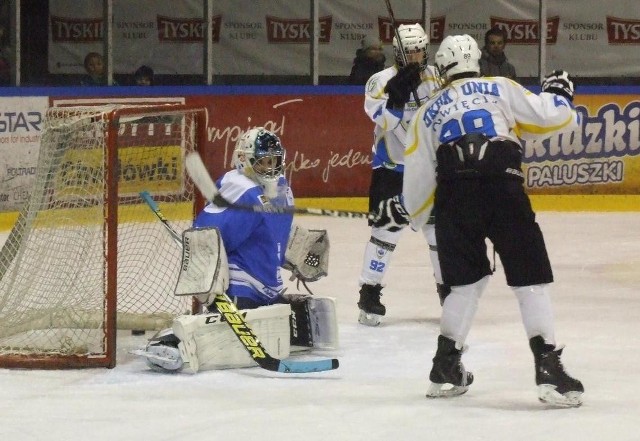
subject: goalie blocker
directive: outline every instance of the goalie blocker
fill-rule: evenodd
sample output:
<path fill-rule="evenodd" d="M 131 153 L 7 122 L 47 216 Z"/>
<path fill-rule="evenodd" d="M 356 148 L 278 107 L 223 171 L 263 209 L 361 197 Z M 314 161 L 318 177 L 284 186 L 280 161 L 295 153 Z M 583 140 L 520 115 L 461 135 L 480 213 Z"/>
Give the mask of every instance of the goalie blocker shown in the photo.
<path fill-rule="evenodd" d="M 154 370 L 175 372 L 187 369 L 194 373 L 203 370 L 256 366 L 255 362 L 225 321 L 225 315 L 217 312 L 199 315 L 187 315 L 176 318 L 171 329 L 161 331 L 150 339 L 145 349 L 132 351 L 135 355 L 145 356 L 148 365 Z M 318 297 L 299 294 L 283 295 L 285 303 L 240 311 L 244 318 L 269 353 L 278 358 L 286 358 L 293 352 L 314 349 L 337 349 L 338 340 L 335 299 L 327 297 Z M 215 295 L 227 290 L 229 281 L 228 267 L 225 249 L 216 228 L 186 230 L 183 234 L 183 258 L 175 295 L 192 295 L 207 306 L 213 302 Z M 307 241 L 298 241 L 312 248 L 316 256 L 319 236 L 324 251 L 328 251 L 328 239 L 325 232 Z M 320 256 L 321 266 L 313 265 L 313 276 L 326 272 L 327 257 Z M 297 255 L 306 257 L 310 251 L 298 250 Z M 298 261 L 296 267 L 303 267 Z"/>

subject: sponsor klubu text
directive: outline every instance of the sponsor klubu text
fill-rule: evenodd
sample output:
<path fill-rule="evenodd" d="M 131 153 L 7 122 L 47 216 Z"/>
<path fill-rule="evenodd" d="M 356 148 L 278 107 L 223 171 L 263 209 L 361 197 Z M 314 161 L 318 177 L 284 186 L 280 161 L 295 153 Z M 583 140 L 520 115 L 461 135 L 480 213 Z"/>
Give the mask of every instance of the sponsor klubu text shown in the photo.
<path fill-rule="evenodd" d="M 488 23 L 481 22 L 477 23 L 448 23 L 448 29 L 452 31 L 465 31 L 474 30 L 476 31 L 489 29 L 487 24 Z"/>
<path fill-rule="evenodd" d="M 585 31 L 604 30 L 604 23 L 562 23 L 562 29 L 570 31 Z"/>

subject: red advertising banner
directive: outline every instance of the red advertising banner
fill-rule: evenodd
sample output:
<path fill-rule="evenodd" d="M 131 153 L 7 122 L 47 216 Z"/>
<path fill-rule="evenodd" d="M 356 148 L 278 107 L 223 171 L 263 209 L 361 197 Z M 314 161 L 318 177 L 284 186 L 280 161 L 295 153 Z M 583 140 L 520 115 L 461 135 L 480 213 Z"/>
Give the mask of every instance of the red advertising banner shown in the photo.
<path fill-rule="evenodd" d="M 297 95 L 273 95 L 191 96 L 186 99 L 186 103 L 205 106 L 209 109 L 208 143 L 207 152 L 204 159 L 215 178 L 233 166 L 230 162 L 236 141 L 245 131 L 256 126 L 263 126 L 279 135 L 286 150 L 286 174 L 298 197 L 365 196 L 368 191 L 371 165 L 371 148 L 373 140 L 373 125 L 364 112 L 363 105 L 364 95 Z"/>
<path fill-rule="evenodd" d="M 27 199 L 35 179 L 38 151 L 47 103 L 52 106 L 122 104 L 139 104 L 184 103 L 206 108 L 208 116 L 206 131 L 205 161 L 213 177 L 217 178 L 232 167 L 232 152 L 239 137 L 250 128 L 263 126 L 279 135 L 286 150 L 286 174 L 299 198 L 330 197 L 367 197 L 371 170 L 371 145 L 373 141 L 373 125 L 363 110 L 364 93 L 360 94 L 360 88 L 328 87 L 303 87 L 245 88 L 163 88 L 165 96 L 138 97 L 126 95 L 116 96 L 82 97 L 75 96 L 6 98 L 0 109 L 0 212 L 18 209 Z M 636 88 L 628 86 L 610 94 L 591 92 L 576 95 L 575 105 L 583 120 L 580 129 L 544 140 L 525 140 L 523 159 L 527 190 L 532 195 L 640 195 L 640 103 Z"/>

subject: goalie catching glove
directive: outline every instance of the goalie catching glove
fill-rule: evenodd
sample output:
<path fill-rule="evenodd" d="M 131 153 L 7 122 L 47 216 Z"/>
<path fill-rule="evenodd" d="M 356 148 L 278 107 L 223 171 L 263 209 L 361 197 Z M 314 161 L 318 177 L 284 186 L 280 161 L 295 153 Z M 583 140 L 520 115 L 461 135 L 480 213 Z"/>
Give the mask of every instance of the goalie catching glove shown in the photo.
<path fill-rule="evenodd" d="M 293 276 L 305 282 L 311 282 L 320 279 L 328 274 L 329 250 L 329 238 L 326 230 L 308 230 L 293 223 L 291 230 L 285 254 L 285 262 L 283 268 L 292 272 Z"/>
<path fill-rule="evenodd" d="M 410 217 L 400 200 L 400 196 L 395 196 L 392 198 L 386 199 L 381 201 L 376 212 L 372 212 L 368 215 L 372 226 L 385 229 L 391 232 L 395 232 L 400 230 L 410 223 Z"/>
<path fill-rule="evenodd" d="M 574 84 L 566 71 L 556 70 L 544 78 L 541 86 L 542 92 L 546 92 L 551 93 L 565 97 L 571 102 L 573 101 L 574 93 Z"/>

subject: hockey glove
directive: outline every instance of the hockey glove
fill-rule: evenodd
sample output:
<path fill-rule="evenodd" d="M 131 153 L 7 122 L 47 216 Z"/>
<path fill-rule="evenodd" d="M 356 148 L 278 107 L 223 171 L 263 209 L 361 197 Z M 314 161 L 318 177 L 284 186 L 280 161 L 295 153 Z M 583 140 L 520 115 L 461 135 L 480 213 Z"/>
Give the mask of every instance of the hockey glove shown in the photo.
<path fill-rule="evenodd" d="M 386 199 L 380 202 L 377 211 L 369 214 L 369 218 L 372 222 L 372 226 L 385 229 L 391 232 L 395 232 L 400 230 L 409 224 L 410 217 L 400 200 L 400 196 L 395 196 L 392 198 Z"/>
<path fill-rule="evenodd" d="M 546 92 L 551 93 L 565 97 L 571 102 L 573 101 L 574 93 L 574 84 L 568 73 L 566 71 L 556 70 L 545 77 L 542 83 L 542 92 Z"/>
<path fill-rule="evenodd" d="M 405 104 L 409 101 L 411 92 L 417 89 L 421 82 L 421 69 L 419 63 L 410 63 L 398 69 L 397 74 L 388 81 L 384 90 L 388 95 L 387 108 L 392 109 L 404 109 Z"/>
<path fill-rule="evenodd" d="M 328 274 L 328 268 L 330 244 L 328 234 L 326 230 L 309 230 L 298 225 L 292 224 L 291 230 L 285 254 L 285 261 L 283 268 L 292 272 L 292 280 L 297 279 L 307 282 L 311 282 L 316 281 Z"/>

